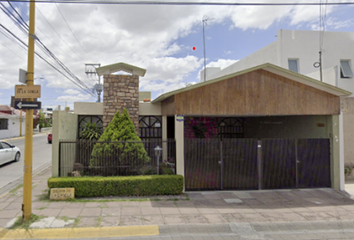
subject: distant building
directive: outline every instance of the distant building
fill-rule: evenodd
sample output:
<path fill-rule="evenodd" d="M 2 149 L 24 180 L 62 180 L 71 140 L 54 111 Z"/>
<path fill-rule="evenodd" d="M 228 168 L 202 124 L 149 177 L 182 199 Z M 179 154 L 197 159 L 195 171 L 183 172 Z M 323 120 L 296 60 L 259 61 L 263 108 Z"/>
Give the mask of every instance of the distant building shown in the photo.
<path fill-rule="evenodd" d="M 21 116 L 20 110 L 17 110 L 9 106 L 4 105 L 0 105 L 0 139 L 3 139 L 12 137 L 16 137 L 20 136 L 20 127 L 22 123 L 22 135 L 26 134 L 25 133 L 25 122 L 26 112 L 22 111 L 22 119 Z"/>

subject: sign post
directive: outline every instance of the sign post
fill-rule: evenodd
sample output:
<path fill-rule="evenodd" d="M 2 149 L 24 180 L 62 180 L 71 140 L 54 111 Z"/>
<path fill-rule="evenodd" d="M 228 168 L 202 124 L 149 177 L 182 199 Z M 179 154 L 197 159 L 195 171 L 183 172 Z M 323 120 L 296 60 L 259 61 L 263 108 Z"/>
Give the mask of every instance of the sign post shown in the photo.
<path fill-rule="evenodd" d="M 23 193 L 22 216 L 23 219 L 28 220 L 31 218 L 32 210 L 32 169 L 33 147 L 33 110 L 29 109 L 26 113 L 26 120 L 25 143 L 24 170 L 23 187 Z M 34 85 L 34 55 L 35 33 L 35 0 L 30 0 L 29 23 L 28 49 L 27 81 L 27 86 L 29 87 Z M 26 100 L 32 101 L 31 97 Z"/>

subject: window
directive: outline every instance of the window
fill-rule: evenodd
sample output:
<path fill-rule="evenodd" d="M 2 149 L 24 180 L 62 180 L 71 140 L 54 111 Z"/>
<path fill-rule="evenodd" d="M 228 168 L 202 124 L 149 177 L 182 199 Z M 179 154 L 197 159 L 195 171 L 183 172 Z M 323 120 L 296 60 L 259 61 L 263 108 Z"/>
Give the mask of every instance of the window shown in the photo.
<path fill-rule="evenodd" d="M 8 149 L 12 147 L 8 144 L 3 142 L 1 144 L 3 149 Z"/>
<path fill-rule="evenodd" d="M 351 67 L 350 61 L 348 60 L 341 60 L 340 63 L 340 70 L 341 78 L 351 78 L 353 77 L 353 73 Z"/>
<path fill-rule="evenodd" d="M 8 128 L 8 119 L 0 119 L 0 130 L 7 130 Z"/>
<path fill-rule="evenodd" d="M 289 70 L 293 71 L 297 73 L 299 73 L 298 64 L 298 60 L 296 59 L 288 59 Z"/>

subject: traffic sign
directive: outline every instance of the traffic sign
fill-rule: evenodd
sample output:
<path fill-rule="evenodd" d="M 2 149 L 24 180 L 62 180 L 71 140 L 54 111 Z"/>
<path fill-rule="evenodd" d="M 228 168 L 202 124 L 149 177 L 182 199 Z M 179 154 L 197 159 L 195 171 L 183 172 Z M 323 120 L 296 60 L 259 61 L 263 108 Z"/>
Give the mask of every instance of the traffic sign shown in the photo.
<path fill-rule="evenodd" d="M 19 82 L 26 84 L 27 82 L 27 71 L 23 70 L 24 69 L 19 69 Z"/>
<path fill-rule="evenodd" d="M 41 90 L 41 86 L 39 85 L 15 85 L 15 98 L 40 98 Z"/>
<path fill-rule="evenodd" d="M 41 109 L 41 102 L 24 101 L 15 101 L 15 109 L 21 109 L 25 110 L 30 109 Z"/>

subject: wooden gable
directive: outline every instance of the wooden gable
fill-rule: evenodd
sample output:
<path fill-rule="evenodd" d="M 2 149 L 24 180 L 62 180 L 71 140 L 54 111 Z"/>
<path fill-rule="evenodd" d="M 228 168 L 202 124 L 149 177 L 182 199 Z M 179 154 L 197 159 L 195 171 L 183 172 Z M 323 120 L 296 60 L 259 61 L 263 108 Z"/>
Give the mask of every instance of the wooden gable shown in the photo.
<path fill-rule="evenodd" d="M 168 99 L 162 102 L 162 112 L 170 114 L 197 115 L 221 115 L 256 116 L 260 115 L 264 116 L 271 115 L 332 115 L 339 114 L 340 110 L 340 97 L 289 79 L 262 69 L 258 69 L 241 75 L 179 93 Z"/>

